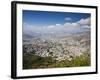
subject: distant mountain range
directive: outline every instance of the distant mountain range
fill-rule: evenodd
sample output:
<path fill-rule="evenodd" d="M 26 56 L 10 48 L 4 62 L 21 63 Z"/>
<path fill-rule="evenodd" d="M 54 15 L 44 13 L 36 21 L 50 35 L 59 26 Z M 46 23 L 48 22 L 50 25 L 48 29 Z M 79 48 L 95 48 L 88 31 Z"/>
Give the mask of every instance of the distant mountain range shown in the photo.
<path fill-rule="evenodd" d="M 54 32 L 45 33 L 41 33 L 37 32 L 39 33 L 34 32 L 29 34 L 30 33 L 23 33 L 23 38 L 24 40 L 28 39 L 37 38 L 53 38 L 60 37 L 73 36 L 73 35 L 76 36 L 80 36 L 81 35 L 82 36 L 83 34 L 83 38 L 85 36 L 86 37 L 90 37 L 90 31 L 86 31 L 82 32 L 83 31 L 80 31 L 76 32 L 69 32 L 71 33 L 65 32 L 56 32 L 58 33 Z"/>

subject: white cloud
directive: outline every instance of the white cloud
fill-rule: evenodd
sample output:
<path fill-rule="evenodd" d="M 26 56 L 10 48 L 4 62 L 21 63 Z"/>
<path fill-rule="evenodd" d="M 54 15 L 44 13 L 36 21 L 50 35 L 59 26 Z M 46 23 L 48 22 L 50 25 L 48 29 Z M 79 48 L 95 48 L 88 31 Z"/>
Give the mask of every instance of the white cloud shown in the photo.
<path fill-rule="evenodd" d="M 80 29 L 80 25 L 77 23 L 66 23 L 65 22 L 64 27 L 66 31 L 70 31 L 79 30 Z"/>
<path fill-rule="evenodd" d="M 70 23 L 65 23 L 64 26 L 68 26 L 66 27 L 71 26 L 73 25 Z"/>
<path fill-rule="evenodd" d="M 61 24 L 56 24 L 56 26 L 61 26 Z"/>
<path fill-rule="evenodd" d="M 85 18 L 87 19 L 81 19 L 81 20 L 76 23 L 79 23 L 81 25 L 90 25 L 91 23 L 91 19 L 89 18 Z"/>
<path fill-rule="evenodd" d="M 23 33 L 27 34 L 31 34 L 32 36 L 33 33 L 37 33 L 41 32 L 43 28 L 46 28 L 44 27 L 40 27 L 28 24 L 29 23 L 23 23 Z"/>
<path fill-rule="evenodd" d="M 69 28 L 67 27 L 72 28 L 80 28 L 80 25 L 77 23 L 66 23 L 65 22 L 64 27 Z"/>
<path fill-rule="evenodd" d="M 73 20 L 69 17 L 66 17 L 65 20 L 68 21 Z"/>
<path fill-rule="evenodd" d="M 51 25 L 46 28 L 54 28 L 55 26 L 56 25 Z"/>
<path fill-rule="evenodd" d="M 59 32 L 58 33 L 62 32 L 60 33 L 65 32 L 71 33 L 69 32 L 76 32 L 74 31 L 78 32 L 76 31 L 88 30 L 90 27 L 90 18 L 86 18 L 88 19 L 82 19 L 76 22 L 72 23 L 67 22 L 63 24 L 57 24 L 46 26 L 36 26 L 30 25 L 26 23 L 23 24 L 24 28 L 23 26 L 23 31 L 26 33 L 30 33 L 30 34 L 35 32 L 44 33 L 51 33 L 51 32 L 55 33 Z"/>

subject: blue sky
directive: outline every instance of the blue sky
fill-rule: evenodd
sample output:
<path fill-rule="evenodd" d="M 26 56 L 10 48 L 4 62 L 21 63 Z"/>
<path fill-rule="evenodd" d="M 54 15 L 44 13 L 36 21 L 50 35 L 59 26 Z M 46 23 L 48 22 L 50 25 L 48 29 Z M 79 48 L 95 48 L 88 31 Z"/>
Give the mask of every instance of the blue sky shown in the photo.
<path fill-rule="evenodd" d="M 76 22 L 83 18 L 84 19 L 88 18 L 89 16 L 90 18 L 90 14 L 80 13 L 76 13 L 62 12 L 54 12 L 40 11 L 35 11 L 27 10 L 23 10 L 23 22 L 26 23 L 31 24 L 29 25 L 42 26 L 48 26 L 49 25 L 60 24 L 58 23 L 63 24 L 67 22 L 71 22 L 70 23 Z"/>
<path fill-rule="evenodd" d="M 70 33 L 68 34 L 73 33 L 81 32 L 85 31 L 84 32 L 88 30 L 90 30 L 91 26 L 91 15 L 88 13 L 81 13 L 65 12 L 53 12 L 49 11 L 51 12 L 45 11 L 35 11 L 27 10 L 23 10 L 23 32 L 26 34 L 33 34 L 34 32 L 37 33 L 55 33 L 53 34 L 57 33 L 55 34 L 62 33 L 60 34 L 65 33 Z"/>

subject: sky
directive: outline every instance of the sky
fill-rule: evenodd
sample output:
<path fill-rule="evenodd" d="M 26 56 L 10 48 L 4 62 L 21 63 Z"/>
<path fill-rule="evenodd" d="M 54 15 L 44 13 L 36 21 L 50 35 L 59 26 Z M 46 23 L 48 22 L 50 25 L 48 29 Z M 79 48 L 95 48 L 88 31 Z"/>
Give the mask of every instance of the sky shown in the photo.
<path fill-rule="evenodd" d="M 90 22 L 91 15 L 88 13 L 83 13 L 67 12 L 59 12 L 43 11 L 39 11 L 27 10 L 23 10 L 23 29 L 24 33 L 28 33 L 27 34 L 31 33 L 31 34 L 35 32 L 40 33 L 61 33 L 65 32 L 67 33 L 78 32 L 86 30 L 89 30 L 90 28 L 90 24 L 91 20 Z"/>

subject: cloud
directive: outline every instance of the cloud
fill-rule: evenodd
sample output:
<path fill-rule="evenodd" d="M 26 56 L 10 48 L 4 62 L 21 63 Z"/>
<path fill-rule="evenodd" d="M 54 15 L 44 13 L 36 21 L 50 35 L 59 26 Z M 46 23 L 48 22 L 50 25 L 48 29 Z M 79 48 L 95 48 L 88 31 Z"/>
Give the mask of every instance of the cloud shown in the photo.
<path fill-rule="evenodd" d="M 76 31 L 80 31 L 81 26 L 77 23 L 65 23 L 64 25 L 64 29 L 70 33 L 71 31 L 71 33 Z"/>
<path fill-rule="evenodd" d="M 56 26 L 53 25 L 51 25 L 46 28 L 54 28 Z"/>
<path fill-rule="evenodd" d="M 68 21 L 73 20 L 69 17 L 66 17 L 65 20 Z"/>
<path fill-rule="evenodd" d="M 61 26 L 61 24 L 56 24 L 56 26 Z"/>
<path fill-rule="evenodd" d="M 44 33 L 65 33 L 63 32 L 68 33 L 70 33 L 68 34 L 72 33 L 85 31 L 90 29 L 90 18 L 85 18 L 87 19 L 82 19 L 78 21 L 73 23 L 67 22 L 63 24 L 58 24 L 58 23 L 53 25 L 43 26 L 36 26 L 25 23 L 23 24 L 24 28 L 23 26 L 23 32 L 28 33 L 26 34 L 30 34 L 34 33 L 34 32 L 43 34 Z"/>
<path fill-rule="evenodd" d="M 81 20 L 76 23 L 78 23 L 83 26 L 85 25 L 89 25 L 90 27 L 91 21 L 90 16 L 89 18 L 83 19 L 81 19 Z"/>
<path fill-rule="evenodd" d="M 45 31 L 45 29 L 44 25 L 43 27 L 40 27 L 28 24 L 29 23 L 23 23 L 23 33 L 26 34 L 32 35 L 34 33 L 41 33 L 44 28 Z"/>

